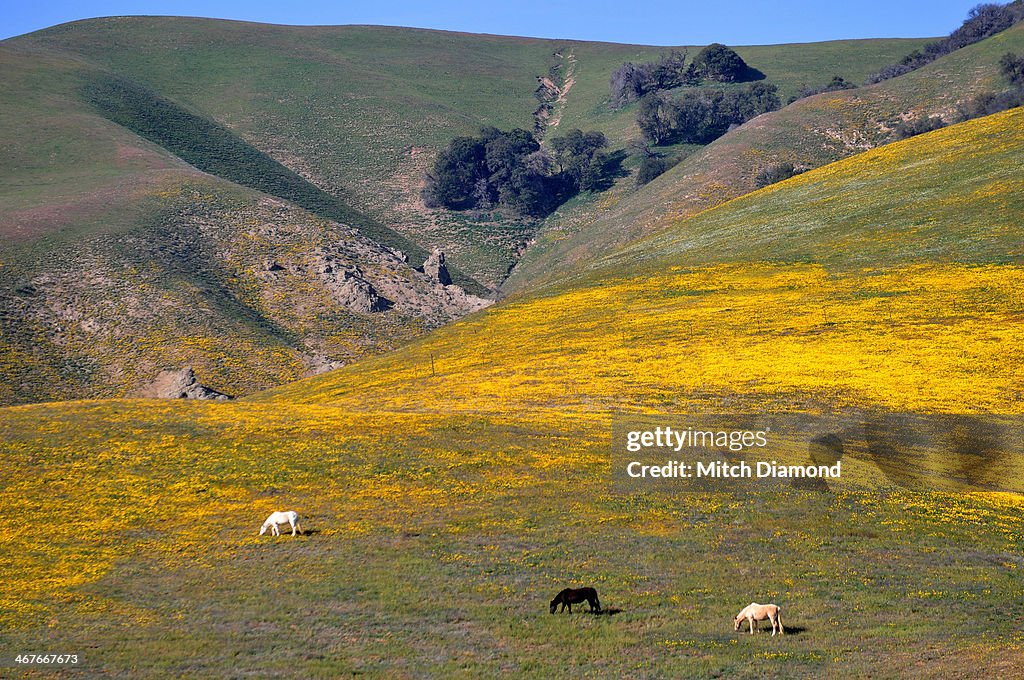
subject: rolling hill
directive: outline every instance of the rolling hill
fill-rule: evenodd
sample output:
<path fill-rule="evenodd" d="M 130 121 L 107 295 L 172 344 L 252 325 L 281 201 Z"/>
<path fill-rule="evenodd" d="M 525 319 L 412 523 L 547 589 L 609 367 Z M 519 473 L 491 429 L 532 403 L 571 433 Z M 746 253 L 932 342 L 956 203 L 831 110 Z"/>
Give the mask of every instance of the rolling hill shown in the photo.
<path fill-rule="evenodd" d="M 1018 108 L 859 154 L 692 216 L 555 284 L 518 295 L 386 355 L 233 403 L 108 400 L 3 408 L 0 433 L 6 452 L 0 499 L 20 520 L 4 538 L 3 643 L 14 650 L 46 640 L 54 649 L 81 650 L 86 667 L 112 676 L 245 674 L 422 676 L 427 675 L 641 676 L 879 676 L 992 675 L 1010 672 L 1024 662 L 1024 642 L 1013 614 L 1020 590 L 1023 508 L 1018 493 L 909 490 L 882 477 L 860 450 L 850 449 L 850 476 L 827 492 L 793 490 L 672 494 L 621 492 L 611 483 L 610 432 L 621 414 L 783 412 L 811 415 L 855 409 L 885 413 L 994 415 L 1017 422 L 1023 413 L 1019 379 L 1023 272 L 1019 245 L 1024 111 Z M 789 633 L 782 638 L 733 634 L 731 617 L 751 599 L 781 603 Z M 572 584 L 596 585 L 609 615 L 548 615 L 548 598 Z M 268 540 L 257 537 L 258 524 L 271 509 L 299 509 L 311 535 Z M 1024 472 L 1015 458 L 994 487 L 1019 491 Z M 944 447 L 921 452 L 955 483 Z"/>
<path fill-rule="evenodd" d="M 390 349 L 478 308 L 503 280 L 539 227 L 536 222 L 498 221 L 424 209 L 418 195 L 422 176 L 438 149 L 455 135 L 471 133 L 482 125 L 533 127 L 538 76 L 550 75 L 563 90 L 547 124 L 553 129 L 602 129 L 617 148 L 636 135 L 632 111 L 611 111 L 606 104 L 608 74 L 624 59 L 652 59 L 665 48 L 471 35 L 378 27 L 302 28 L 183 18 L 112 17 L 63 25 L 0 43 L 4 97 L 0 107 L 5 153 L 0 165 L 0 322 L 4 362 L 0 403 L 133 395 L 164 369 L 193 365 L 203 383 L 236 396 Z M 844 76 L 857 80 L 923 42 L 918 40 L 871 40 L 738 48 L 787 94 L 829 79 L 841 63 Z M 414 270 L 434 245 L 444 248 L 455 279 L 471 296 L 444 289 Z M 366 295 L 352 301 L 352 285 L 388 300 L 383 311 L 366 313 Z M 604 209 L 603 203 L 583 200 L 581 210 Z"/>
<path fill-rule="evenodd" d="M 691 404 L 695 395 L 706 393 L 717 399 L 741 383 L 751 385 L 749 393 L 732 395 L 766 410 L 784 407 L 825 408 L 832 394 L 844 404 L 863 400 L 901 410 L 1016 412 L 1022 395 L 1011 366 L 1022 358 L 1012 336 L 1019 332 L 1021 247 L 1018 217 L 1024 209 L 1024 182 L 1017 171 L 1022 151 L 1024 111 L 1017 109 L 865 152 L 708 210 L 595 262 L 589 269 L 558 284 L 511 298 L 486 313 L 438 331 L 376 360 L 262 393 L 258 398 L 372 408 L 470 409 L 479 401 L 517 412 L 524 409 L 639 409 Z M 424 378 L 430 354 L 435 355 L 435 377 Z M 385 400 L 375 404 L 365 394 L 370 387 Z M 432 381 L 444 390 L 421 389 Z"/>
<path fill-rule="evenodd" d="M 817 167 L 894 140 L 893 127 L 903 120 L 932 115 L 950 119 L 958 104 L 980 93 L 1004 89 L 998 70 L 999 59 L 1008 52 L 1024 53 L 1024 25 L 1018 25 L 988 39 L 946 55 L 924 67 L 900 77 L 856 89 L 826 93 L 796 101 L 778 111 L 759 116 L 703 148 L 692 149 L 681 163 L 639 190 L 625 183 L 589 205 L 569 206 L 548 221 L 503 288 L 506 294 L 555 280 L 567 269 L 585 264 L 602 253 L 640 237 L 665 228 L 674 222 L 754 190 L 757 172 L 785 162 L 806 168 Z"/>

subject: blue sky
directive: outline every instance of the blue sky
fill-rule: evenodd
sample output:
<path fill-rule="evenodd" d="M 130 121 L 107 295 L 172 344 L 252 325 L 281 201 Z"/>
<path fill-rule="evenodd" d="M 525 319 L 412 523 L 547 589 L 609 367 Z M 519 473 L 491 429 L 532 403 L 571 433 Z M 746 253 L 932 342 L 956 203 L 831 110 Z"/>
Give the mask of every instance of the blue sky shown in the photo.
<path fill-rule="evenodd" d="M 288 24 L 375 24 L 444 29 L 471 32 L 665 45 L 700 44 L 716 41 L 734 45 L 797 42 L 866 37 L 913 37 L 945 35 L 960 24 L 976 1 L 931 0 L 834 2 L 827 0 L 779 0 L 771 3 L 748 0 L 665 0 L 649 1 L 623 0 L 515 1 L 511 2 L 438 0 L 285 1 L 247 0 L 161 1 L 155 0 L 0 0 L 0 39 L 73 20 L 99 16 L 138 14 L 202 16 Z"/>

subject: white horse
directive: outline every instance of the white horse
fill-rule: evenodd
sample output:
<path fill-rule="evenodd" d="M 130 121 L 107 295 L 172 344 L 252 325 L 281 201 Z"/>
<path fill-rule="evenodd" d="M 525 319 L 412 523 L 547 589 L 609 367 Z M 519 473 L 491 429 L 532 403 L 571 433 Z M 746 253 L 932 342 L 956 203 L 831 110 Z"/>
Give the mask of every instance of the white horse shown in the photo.
<path fill-rule="evenodd" d="M 737 614 L 734 621 L 734 630 L 739 631 L 743 621 L 745 620 L 749 623 L 750 629 L 750 634 L 753 634 L 757 628 L 757 621 L 770 620 L 772 624 L 772 635 L 776 635 L 776 625 L 780 634 L 784 634 L 784 630 L 780 616 L 781 608 L 774 604 L 769 604 L 763 605 L 755 603 L 751 603 Z"/>
<path fill-rule="evenodd" d="M 302 530 L 299 521 L 299 517 L 297 513 L 293 511 L 287 511 L 283 512 L 277 511 L 271 514 L 263 524 L 260 531 L 260 536 L 264 535 L 269 528 L 274 536 L 280 536 L 279 525 L 290 524 L 292 531 L 292 536 L 295 536 L 297 532 L 301 534 Z"/>

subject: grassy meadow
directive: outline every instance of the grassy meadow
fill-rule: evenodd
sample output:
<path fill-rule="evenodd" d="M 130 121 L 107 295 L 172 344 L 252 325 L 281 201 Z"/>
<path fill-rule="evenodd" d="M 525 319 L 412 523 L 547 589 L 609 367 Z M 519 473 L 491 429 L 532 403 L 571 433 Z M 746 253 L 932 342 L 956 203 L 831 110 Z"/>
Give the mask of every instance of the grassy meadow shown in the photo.
<path fill-rule="evenodd" d="M 1022 592 L 1024 503 L 1018 493 L 911 491 L 890 484 L 842 482 L 826 493 L 794 490 L 667 495 L 616 492 L 611 483 L 610 438 L 613 413 L 790 412 L 810 414 L 866 407 L 896 412 L 1023 415 L 1020 380 L 1023 271 L 1016 237 L 1024 114 L 1019 109 L 958 125 L 841 161 L 692 217 L 554 286 L 517 296 L 378 358 L 229 404 L 110 400 L 28 405 L 0 410 L 0 506 L 8 520 L 3 536 L 0 610 L 3 652 L 79 652 L 83 671 L 118 677 L 282 675 L 296 677 L 578 677 L 969 677 L 1010 674 L 1024 663 L 1024 638 L 1016 613 Z M 731 617 L 751 600 L 781 604 L 787 636 L 734 634 Z M 564 586 L 594 585 L 609 614 L 548 614 L 548 601 Z M 258 537 L 259 522 L 273 509 L 295 509 L 303 516 L 304 536 Z M 1016 489 L 1022 476 L 1002 480 Z"/>
<path fill-rule="evenodd" d="M 20 511 L 4 537 L 3 651 L 77 651 L 84 671 L 118 677 L 265 675 L 300 677 L 544 676 L 643 677 L 857 675 L 914 676 L 1009 670 L 1022 661 L 1024 638 L 1008 608 L 1019 597 L 1022 568 L 1018 528 L 1024 513 L 1017 496 L 858 491 L 685 495 L 679 498 L 608 493 L 605 418 L 560 414 L 556 417 L 349 411 L 335 407 L 270 404 L 187 404 L 117 401 L 8 408 L 0 428 L 7 451 L 2 504 Z M 731 617 L 754 598 L 781 603 L 788 632 L 784 638 L 733 633 Z M 611 615 L 548 615 L 547 600 L 567 584 L 593 584 Z M 308 536 L 257 537 L 258 524 L 271 509 L 299 508 Z"/>

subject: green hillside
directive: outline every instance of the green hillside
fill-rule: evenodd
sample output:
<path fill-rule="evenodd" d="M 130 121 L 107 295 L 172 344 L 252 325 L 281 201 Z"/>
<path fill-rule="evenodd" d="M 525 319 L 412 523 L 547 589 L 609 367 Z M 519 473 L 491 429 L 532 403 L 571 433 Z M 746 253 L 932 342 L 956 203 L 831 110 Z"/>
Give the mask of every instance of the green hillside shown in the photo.
<path fill-rule="evenodd" d="M 0 160 L 0 403 L 133 395 L 162 369 L 193 365 L 201 380 L 227 394 L 245 394 L 390 349 L 477 307 L 436 287 L 412 270 L 433 246 L 443 247 L 456 282 L 478 296 L 499 284 L 539 227 L 537 221 L 493 220 L 425 209 L 418 196 L 420 181 L 438 149 L 456 135 L 475 132 L 482 125 L 533 127 L 538 75 L 551 75 L 565 90 L 549 123 L 605 131 L 616 149 L 635 135 L 632 111 L 607 108 L 608 74 L 626 59 L 654 59 L 664 48 L 473 35 L 372 27 L 285 27 L 199 19 L 122 17 L 72 23 L 0 42 L 0 142 L 7 151 Z M 787 94 L 829 79 L 841 61 L 845 77 L 858 80 L 922 41 L 870 40 L 739 49 Z M 387 312 L 368 314 L 346 308 L 339 266 L 326 276 L 324 261 L 343 251 L 346 270 L 401 296 Z M 408 264 L 387 250 L 393 246 L 408 255 Z M 604 207 L 583 198 L 581 210 Z"/>
<path fill-rule="evenodd" d="M 961 489 L 901 488 L 851 439 L 842 479 L 825 491 L 788 489 L 675 494 L 621 491 L 611 484 L 609 447 L 614 413 L 789 412 L 807 416 L 860 409 L 883 425 L 898 415 L 957 414 L 1017 423 L 1023 413 L 1019 379 L 1023 270 L 1019 248 L 1024 111 L 1016 109 L 863 153 L 702 213 L 599 263 L 577 279 L 510 299 L 388 355 L 238 402 L 92 401 L 2 409 L 0 438 L 8 464 L 0 474 L 0 502 L 20 519 L 3 539 L 3 647 L 21 650 L 39 642 L 83 654 L 83 670 L 115 677 L 281 675 L 623 677 L 1000 676 L 1024 664 L 1024 642 L 1012 610 L 1021 589 L 1023 507 L 1018 493 L 975 492 L 943 444 L 917 451 L 904 473 Z M 751 600 L 781 604 L 787 635 L 733 633 L 732 616 Z M 548 614 L 548 602 L 563 586 L 596 586 L 607 614 Z M 273 509 L 299 510 L 307 535 L 260 538 L 258 524 Z M 1018 492 L 1024 480 L 1018 455 L 976 482 Z M 779 457 L 807 454 L 806 441 L 782 441 Z"/>
<path fill-rule="evenodd" d="M 692 215 L 753 190 L 758 172 L 784 162 L 812 169 L 893 140 L 893 127 L 902 120 L 927 115 L 940 115 L 949 120 L 957 105 L 982 92 L 1004 89 L 997 62 L 1006 52 L 1024 52 L 1024 25 L 1019 25 L 1000 34 L 947 55 L 919 70 L 872 86 L 822 94 L 798 101 L 773 113 L 764 114 L 702 148 L 693 149 L 681 163 L 639 190 L 626 183 L 594 201 L 567 207 L 548 220 L 534 247 L 527 253 L 504 288 L 509 292 L 528 289 L 542 280 L 555 281 L 565 269 L 584 264 L 619 245 L 665 228 L 680 218 Z"/>
<path fill-rule="evenodd" d="M 588 269 L 553 286 L 511 297 L 480 316 L 440 330 L 383 358 L 263 393 L 257 398 L 373 408 L 366 387 L 380 391 L 379 408 L 470 408 L 481 401 L 520 408 L 656 408 L 666 399 L 686 405 L 691 395 L 736 390 L 732 380 L 747 369 L 752 392 L 731 394 L 734 403 L 760 399 L 759 411 L 780 397 L 804 408 L 827 408 L 829 399 L 881 401 L 899 409 L 1016 411 L 1020 392 L 1009 364 L 1021 349 L 1010 342 L 1021 309 L 1019 299 L 1021 251 L 1019 215 L 1024 211 L 1024 181 L 1018 171 L 1024 149 L 1024 111 L 1019 108 L 868 151 L 748 195 L 679 222 L 666 231 L 598 260 Z M 988 323 L 998 338 L 970 333 L 927 364 L 921 357 L 943 336 L 959 337 L 957 323 Z M 419 381 L 433 353 L 444 392 L 422 391 Z M 932 372 L 948 360 L 956 363 L 943 384 L 931 384 Z M 799 386 L 837 379 L 824 395 Z M 920 378 L 927 397 L 905 389 Z M 601 397 L 577 386 L 601 384 Z M 974 385 L 976 371 L 984 371 L 986 385 Z M 793 385 L 786 383 L 789 370 L 797 371 Z M 678 370 L 691 363 L 701 371 Z M 963 379 L 962 394 L 951 386 Z M 639 377 L 654 374 L 651 385 Z"/>
<path fill-rule="evenodd" d="M 669 48 L 474 35 L 377 27 L 287 27 L 200 19 L 119 17 L 66 24 L 6 42 L 86 60 L 138 83 L 215 121 L 322 189 L 426 246 L 443 245 L 457 266 L 493 286 L 515 260 L 515 250 L 532 235 L 531 227 L 466 221 L 463 217 L 424 210 L 417 197 L 421 179 L 434 154 L 454 136 L 475 133 L 482 125 L 533 128 L 536 78 L 558 67 L 559 77 L 573 79 L 560 114 L 563 128 L 601 129 L 619 148 L 635 135 L 632 111 L 614 112 L 607 108 L 608 76 L 622 61 L 652 59 Z M 923 43 L 919 40 L 865 40 L 739 49 L 789 96 L 805 85 L 828 81 L 840 63 L 845 76 L 857 80 Z"/>

